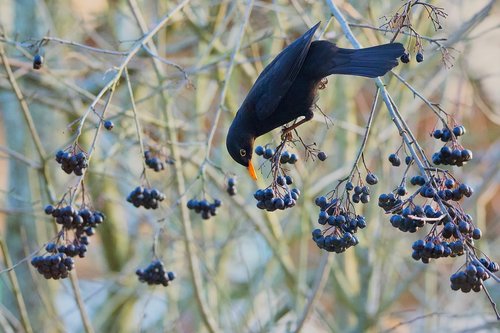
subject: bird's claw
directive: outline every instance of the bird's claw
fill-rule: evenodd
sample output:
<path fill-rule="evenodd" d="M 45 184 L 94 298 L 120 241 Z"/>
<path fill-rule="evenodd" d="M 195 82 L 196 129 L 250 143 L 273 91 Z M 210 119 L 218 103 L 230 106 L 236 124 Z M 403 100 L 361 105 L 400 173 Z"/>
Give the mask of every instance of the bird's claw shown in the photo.
<path fill-rule="evenodd" d="M 282 141 L 291 141 L 292 137 L 291 128 L 284 127 L 282 131 L 281 138 Z"/>

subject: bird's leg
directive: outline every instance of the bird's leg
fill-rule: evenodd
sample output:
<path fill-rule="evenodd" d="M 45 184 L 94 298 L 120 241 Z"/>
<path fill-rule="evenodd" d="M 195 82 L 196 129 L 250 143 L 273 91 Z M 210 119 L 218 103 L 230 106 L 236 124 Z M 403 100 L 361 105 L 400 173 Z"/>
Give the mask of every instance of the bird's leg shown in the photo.
<path fill-rule="evenodd" d="M 299 126 L 308 121 L 312 119 L 313 115 L 312 111 L 311 114 L 306 115 L 305 118 L 294 124 L 288 127 L 284 127 L 282 131 L 281 138 L 282 140 L 289 139 L 290 139 L 291 133 L 291 132 Z"/>

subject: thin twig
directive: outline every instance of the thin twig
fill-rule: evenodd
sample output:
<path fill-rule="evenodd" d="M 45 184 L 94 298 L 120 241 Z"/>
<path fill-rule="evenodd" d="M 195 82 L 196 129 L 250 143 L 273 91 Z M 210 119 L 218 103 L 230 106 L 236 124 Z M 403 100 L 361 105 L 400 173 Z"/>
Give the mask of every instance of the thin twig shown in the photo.
<path fill-rule="evenodd" d="M 54 37 L 50 37 L 46 36 L 41 39 L 41 43 L 50 42 L 56 42 L 61 44 L 73 46 L 84 49 L 88 51 L 99 53 L 115 55 L 120 56 L 127 56 L 128 52 L 109 50 L 93 47 L 72 41 L 66 40 L 60 38 Z M 26 43 L 20 43 L 22 47 Z"/>
<path fill-rule="evenodd" d="M 29 159 L 25 156 L 7 147 L 0 145 L 0 152 L 2 152 L 19 161 L 34 169 L 39 170 L 41 169 L 41 164 L 39 163 Z"/>
<path fill-rule="evenodd" d="M 74 292 L 75 299 L 80 313 L 83 325 L 86 333 L 93 333 L 94 331 L 83 300 L 81 295 L 80 290 L 78 283 L 78 279 L 76 273 L 76 271 L 72 271 L 70 274 L 69 278 L 72 286 L 72 289 Z"/>
<path fill-rule="evenodd" d="M 13 270 L 14 266 L 12 263 L 6 244 L 4 242 L 3 238 L 0 238 L 0 249 L 6 266 L 10 268 L 8 270 L 9 274 L 9 278 L 16 301 L 21 318 L 22 325 L 26 333 L 31 333 L 33 332 L 24 300 L 15 271 Z"/>
<path fill-rule="evenodd" d="M 327 251 L 321 257 L 320 261 L 319 266 L 315 274 L 316 278 L 313 286 L 308 297 L 307 303 L 303 310 L 294 332 L 297 333 L 301 332 L 306 321 L 309 316 L 315 301 L 319 296 L 324 288 L 328 278 L 331 266 L 332 256 L 331 257 Z"/>
<path fill-rule="evenodd" d="M 23 94 L 12 71 L 8 58 L 5 53 L 4 46 L 0 42 L 0 58 L 5 68 L 8 79 L 21 107 L 21 110 L 24 117 L 33 141 L 41 163 L 40 173 L 45 183 L 47 195 L 50 201 L 55 201 L 55 195 L 49 181 L 46 167 L 44 162 L 46 154 L 37 131 L 27 102 L 23 95 Z"/>
<path fill-rule="evenodd" d="M 132 87 L 127 69 L 124 70 L 128 91 L 129 93 L 132 110 L 134 116 L 134 120 L 140 148 L 141 152 L 141 159 L 143 167 L 144 172 L 143 173 L 147 184 L 150 188 L 150 184 L 145 171 L 147 169 L 145 161 L 145 152 L 143 140 L 142 135 L 142 130 L 137 115 L 137 111 Z"/>
<path fill-rule="evenodd" d="M 353 163 L 353 164 L 352 168 L 348 177 L 349 180 L 351 180 L 356 169 L 357 169 L 359 161 L 363 153 L 367 143 L 371 127 L 375 112 L 378 100 L 380 90 L 378 87 L 377 89 L 372 106 L 366 126 L 362 142 L 359 149 L 356 157 Z"/>
<path fill-rule="evenodd" d="M 203 297 L 203 283 L 200 272 L 198 259 L 195 254 L 194 239 L 190 217 L 186 205 L 186 200 L 183 196 L 180 201 L 179 207 L 181 211 L 181 218 L 184 234 L 184 240 L 190 272 L 193 283 L 195 297 L 200 311 L 203 322 L 210 333 L 216 333 L 220 331 L 216 322 Z M 178 147 L 173 144 L 169 144 L 168 147 L 175 161 L 173 166 L 178 195 L 185 192 L 185 181 L 183 171 L 181 156 Z M 165 128 L 168 140 L 174 143 L 177 139 L 174 123 L 174 118 L 172 114 L 171 105 L 165 95 L 165 91 L 161 90 L 160 95 L 163 105 L 162 107 L 164 116 L 168 124 Z M 128 2 L 134 16 L 141 30 L 144 31 L 148 28 L 135 0 L 129 0 Z M 163 69 L 158 59 L 153 58 L 154 69 L 161 85 L 164 76 Z M 157 53 L 156 47 L 153 43 L 149 43 L 149 47 L 153 52 Z M 190 1 L 185 0 L 176 7 L 180 9 Z"/>

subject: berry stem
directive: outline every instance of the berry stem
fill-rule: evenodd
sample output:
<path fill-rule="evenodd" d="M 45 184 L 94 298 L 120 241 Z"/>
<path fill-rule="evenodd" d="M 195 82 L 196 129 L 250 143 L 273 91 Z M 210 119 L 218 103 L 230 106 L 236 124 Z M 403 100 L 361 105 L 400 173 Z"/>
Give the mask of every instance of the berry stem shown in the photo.
<path fill-rule="evenodd" d="M 143 171 L 144 177 L 148 186 L 148 187 L 152 187 L 147 177 L 146 171 L 147 169 L 145 161 L 145 152 L 143 140 L 142 135 L 142 130 L 137 115 L 137 111 L 133 91 L 130 80 L 129 74 L 127 69 L 125 68 L 124 72 L 131 103 L 133 115 L 134 115 L 134 120 L 135 124 L 141 152 L 141 159 L 143 166 Z"/>
<path fill-rule="evenodd" d="M 347 179 L 352 180 L 353 175 L 356 170 L 358 170 L 358 165 L 359 161 L 363 155 L 363 153 L 367 143 L 370 131 L 374 116 L 377 104 L 380 91 L 380 90 L 377 86 L 377 90 L 373 101 L 372 106 L 366 126 L 364 136 L 356 157 L 353 163 L 352 169 L 351 170 Z M 363 159 L 363 164 L 364 162 L 364 157 Z M 365 167 L 366 169 L 366 164 Z"/>

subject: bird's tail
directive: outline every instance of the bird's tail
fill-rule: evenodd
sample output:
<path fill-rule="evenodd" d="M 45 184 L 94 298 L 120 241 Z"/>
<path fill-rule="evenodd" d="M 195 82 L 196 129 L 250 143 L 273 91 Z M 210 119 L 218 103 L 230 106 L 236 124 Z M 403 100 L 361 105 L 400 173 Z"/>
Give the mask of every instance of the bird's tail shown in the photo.
<path fill-rule="evenodd" d="M 405 51 L 403 45 L 399 43 L 391 43 L 382 45 L 360 49 L 348 49 L 338 48 L 334 60 L 335 64 L 332 68 L 330 74 L 342 74 L 362 76 L 371 78 L 379 76 L 382 76 L 398 64 L 397 58 L 401 56 Z"/>

